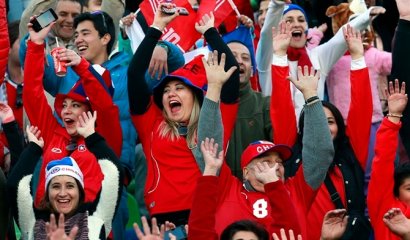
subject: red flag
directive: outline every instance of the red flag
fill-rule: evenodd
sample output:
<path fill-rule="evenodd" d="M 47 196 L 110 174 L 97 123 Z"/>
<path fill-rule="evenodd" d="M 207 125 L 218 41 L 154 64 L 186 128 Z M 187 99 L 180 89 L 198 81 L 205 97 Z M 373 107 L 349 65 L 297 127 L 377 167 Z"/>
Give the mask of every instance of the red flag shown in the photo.
<path fill-rule="evenodd" d="M 190 15 L 186 16 L 179 16 L 168 25 L 165 29 L 161 39 L 172 43 L 178 46 L 184 52 L 188 51 L 201 36 L 195 29 L 195 23 L 205 14 L 214 11 L 215 21 L 215 26 L 218 27 L 223 21 L 233 10 L 233 8 L 229 2 L 229 0 L 210 0 L 202 1 L 197 12 L 194 11 L 187 0 L 173 0 L 177 7 L 183 7 L 187 9 Z M 156 10 L 162 0 L 144 0 L 140 5 L 140 9 L 148 25 L 152 24 Z"/>
<path fill-rule="evenodd" d="M 189 50 L 194 44 L 197 39 L 201 36 L 195 29 L 196 14 L 187 0 L 173 0 L 177 7 L 183 7 L 187 9 L 190 15 L 186 16 L 180 16 L 175 19 L 165 28 L 161 39 L 172 43 L 178 46 L 184 52 Z M 144 0 L 140 5 L 140 9 L 142 13 L 145 18 L 148 25 L 152 24 L 156 10 L 160 4 L 161 0 Z"/>

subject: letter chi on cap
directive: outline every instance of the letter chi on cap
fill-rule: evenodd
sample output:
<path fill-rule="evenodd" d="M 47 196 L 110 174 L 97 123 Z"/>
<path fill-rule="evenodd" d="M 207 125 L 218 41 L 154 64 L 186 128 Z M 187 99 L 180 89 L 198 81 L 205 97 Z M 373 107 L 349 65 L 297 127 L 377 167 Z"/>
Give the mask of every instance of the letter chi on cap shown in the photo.
<path fill-rule="evenodd" d="M 279 144 L 275 145 L 274 143 L 267 141 L 258 141 L 251 143 L 243 152 L 241 158 L 241 168 L 245 167 L 254 159 L 267 152 L 278 152 L 283 161 L 287 160 L 292 154 L 292 151 L 290 147 L 286 145 Z"/>

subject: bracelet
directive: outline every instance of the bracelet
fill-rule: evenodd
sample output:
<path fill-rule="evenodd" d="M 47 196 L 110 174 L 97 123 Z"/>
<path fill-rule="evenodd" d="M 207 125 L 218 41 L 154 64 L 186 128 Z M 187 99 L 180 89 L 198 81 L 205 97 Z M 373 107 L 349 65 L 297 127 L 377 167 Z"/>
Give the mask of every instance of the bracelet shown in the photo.
<path fill-rule="evenodd" d="M 312 103 L 313 102 L 320 99 L 319 98 L 318 96 L 314 96 L 312 97 L 311 97 L 306 100 L 305 101 L 306 104 Z"/>
<path fill-rule="evenodd" d="M 393 117 L 400 118 L 404 116 L 402 114 L 398 114 L 388 113 L 387 116 L 389 117 Z"/>
<path fill-rule="evenodd" d="M 164 31 L 159 28 L 159 27 L 152 24 L 150 27 L 157 29 L 157 30 L 162 32 Z"/>
<path fill-rule="evenodd" d="M 166 51 L 168 55 L 170 50 L 169 48 L 164 42 L 160 40 L 160 41 L 157 42 L 156 46 L 158 46 L 164 48 Z"/>

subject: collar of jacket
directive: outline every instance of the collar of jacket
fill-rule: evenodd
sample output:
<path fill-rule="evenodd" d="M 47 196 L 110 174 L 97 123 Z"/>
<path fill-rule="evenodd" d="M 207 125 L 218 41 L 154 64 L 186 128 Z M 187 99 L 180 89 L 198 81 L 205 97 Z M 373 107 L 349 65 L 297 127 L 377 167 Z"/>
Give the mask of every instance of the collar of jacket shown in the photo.
<path fill-rule="evenodd" d="M 251 96 L 251 95 L 253 91 L 251 87 L 250 82 L 248 82 L 244 85 L 246 86 L 240 87 L 239 94 L 240 99 L 243 100 Z"/>

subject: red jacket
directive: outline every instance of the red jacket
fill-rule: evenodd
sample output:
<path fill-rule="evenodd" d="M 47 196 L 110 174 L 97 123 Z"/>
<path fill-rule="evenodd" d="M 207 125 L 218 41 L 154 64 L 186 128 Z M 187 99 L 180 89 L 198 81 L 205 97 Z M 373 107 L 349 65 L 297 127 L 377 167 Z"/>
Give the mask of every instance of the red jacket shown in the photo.
<path fill-rule="evenodd" d="M 370 131 L 372 112 L 372 101 L 369 76 L 367 67 L 359 70 L 351 70 L 351 103 L 346 126 L 346 133 L 349 138 L 356 157 L 364 169 L 367 160 L 368 144 L 370 135 Z M 274 99 L 280 99 L 281 104 L 271 104 L 271 113 L 272 125 L 274 129 L 274 139 L 276 144 L 281 144 L 294 145 L 297 134 L 296 117 L 290 92 L 289 82 L 281 81 L 277 81 L 289 75 L 288 67 L 280 67 L 272 65 L 272 80 L 273 78 L 272 99 L 271 103 L 275 103 Z M 316 197 L 311 207 L 306 220 L 308 224 L 308 235 L 303 239 L 316 240 L 320 238 L 321 229 L 323 218 L 327 211 L 334 209 L 336 208 L 330 198 L 329 192 L 323 183 L 318 190 Z M 346 199 L 344 187 L 344 180 L 340 170 L 337 166 L 329 171 L 330 177 L 344 204 L 346 203 Z"/>
<path fill-rule="evenodd" d="M 1 82 L 0 80 L 0 85 L 4 78 L 4 76 L 8 62 L 9 49 L 10 47 L 8 35 L 7 17 L 5 0 L 1 0 L 0 3 L 0 76 Z"/>
<path fill-rule="evenodd" d="M 17 86 L 16 84 L 6 80 L 2 83 L 5 85 L 8 105 L 10 106 L 13 111 L 14 116 L 16 121 L 21 129 L 23 128 L 23 106 L 21 106 L 17 107 L 16 103 L 17 93 Z M 3 131 L 0 135 L 1 141 L 7 146 L 8 146 L 8 142 L 6 136 L 4 132 Z M 3 85 L 0 86 L 1 88 Z"/>
<path fill-rule="evenodd" d="M 369 76 L 367 67 L 363 69 L 351 71 L 351 103 L 346 126 L 346 133 L 349 139 L 355 155 L 363 169 L 365 169 L 367 160 L 372 113 L 372 99 Z M 321 234 L 321 227 L 324 215 L 330 210 L 335 209 L 334 203 L 331 201 L 329 193 L 324 183 L 319 189 L 318 193 L 309 213 L 307 221 L 311 227 L 307 239 L 319 239 Z M 340 195 L 343 204 L 346 206 L 346 197 L 344 187 L 345 183 L 340 170 L 337 166 L 329 171 L 330 177 L 337 191 Z"/>
<path fill-rule="evenodd" d="M 70 153 L 65 149 L 69 143 L 70 137 L 65 129 L 57 121 L 54 117 L 51 109 L 44 94 L 43 81 L 43 71 L 38 71 L 44 69 L 44 45 L 38 45 L 28 40 L 27 54 L 24 71 L 25 83 L 23 90 L 23 101 L 27 114 L 32 125 L 38 126 L 45 141 L 42 166 L 40 170 L 39 183 L 36 194 L 35 203 L 37 207 L 44 195 L 45 191 L 45 167 L 51 161 L 67 156 Z M 101 183 L 103 179 L 103 175 L 95 157 L 86 147 L 83 138 L 79 138 L 76 149 L 71 155 L 77 162 L 84 176 L 85 196 L 85 201 L 88 202 L 94 200 L 101 187 Z M 109 121 L 119 121 L 119 118 L 113 117 L 106 119 L 97 115 L 97 129 L 113 125 L 105 122 Z M 107 98 L 101 97 L 97 98 L 89 97 L 90 103 L 93 110 L 101 111 L 93 102 L 98 99 L 100 101 Z M 106 138 L 116 139 L 121 142 L 121 131 L 117 132 L 113 131 L 110 136 L 103 136 Z M 81 78 L 92 78 L 92 73 L 88 71 L 81 71 Z M 87 62 L 82 61 L 78 68 L 83 70 L 88 68 Z M 99 96 L 103 95 L 106 91 L 102 90 L 94 89 L 95 93 L 99 92 Z"/>
<path fill-rule="evenodd" d="M 258 222 L 263 225 L 271 234 L 274 232 L 279 234 L 280 228 L 293 229 L 296 233 L 300 233 L 300 227 L 297 218 L 294 218 L 296 211 L 290 195 L 282 181 L 271 183 L 264 185 L 265 193 L 257 192 L 249 192 L 243 187 L 243 183 L 233 176 L 228 166 L 224 162 L 219 178 L 219 189 L 220 191 L 217 211 L 215 216 L 216 220 L 215 228 L 217 233 L 221 234 L 225 227 L 236 221 L 243 219 L 250 219 Z"/>
<path fill-rule="evenodd" d="M 384 118 L 376 136 L 375 155 L 372 166 L 371 179 L 369 183 L 367 200 L 370 219 L 374 229 L 375 240 L 399 240 L 401 238 L 391 232 L 385 225 L 383 221 L 383 215 L 391 208 L 400 208 L 407 218 L 410 218 L 410 208 L 394 196 L 393 192 L 394 182 L 394 166 L 398 145 L 398 134 L 402 123 L 396 124 Z"/>
<path fill-rule="evenodd" d="M 306 228 L 301 228 L 300 222 L 304 224 L 303 216 L 307 215 L 308 209 L 314 198 L 315 192 L 305 183 L 302 171 L 299 171 L 297 175 L 284 183 L 280 181 L 264 185 L 265 193 L 257 192 L 250 192 L 245 189 L 242 184 L 231 172 L 228 166 L 224 162 L 219 177 L 204 176 L 199 179 L 197 187 L 195 191 L 189 222 L 189 238 L 198 239 L 217 239 L 227 226 L 236 221 L 247 219 L 258 222 L 264 226 L 270 234 L 275 233 L 279 234 L 281 228 L 294 230 L 295 234 L 300 234 L 306 232 Z"/>
<path fill-rule="evenodd" d="M 190 209 L 197 180 L 201 175 L 197 164 L 191 150 L 188 147 L 185 138 L 180 138 L 172 141 L 168 138 L 161 137 L 158 132 L 159 127 L 164 121 L 163 112 L 151 101 L 149 109 L 143 115 L 132 115 L 132 119 L 140 138 L 147 161 L 147 175 L 144 193 L 145 201 L 147 207 L 151 215 L 156 214 Z M 225 104 L 221 103 L 221 108 L 224 130 L 224 148 L 225 150 L 234 125 L 238 104 Z"/>

